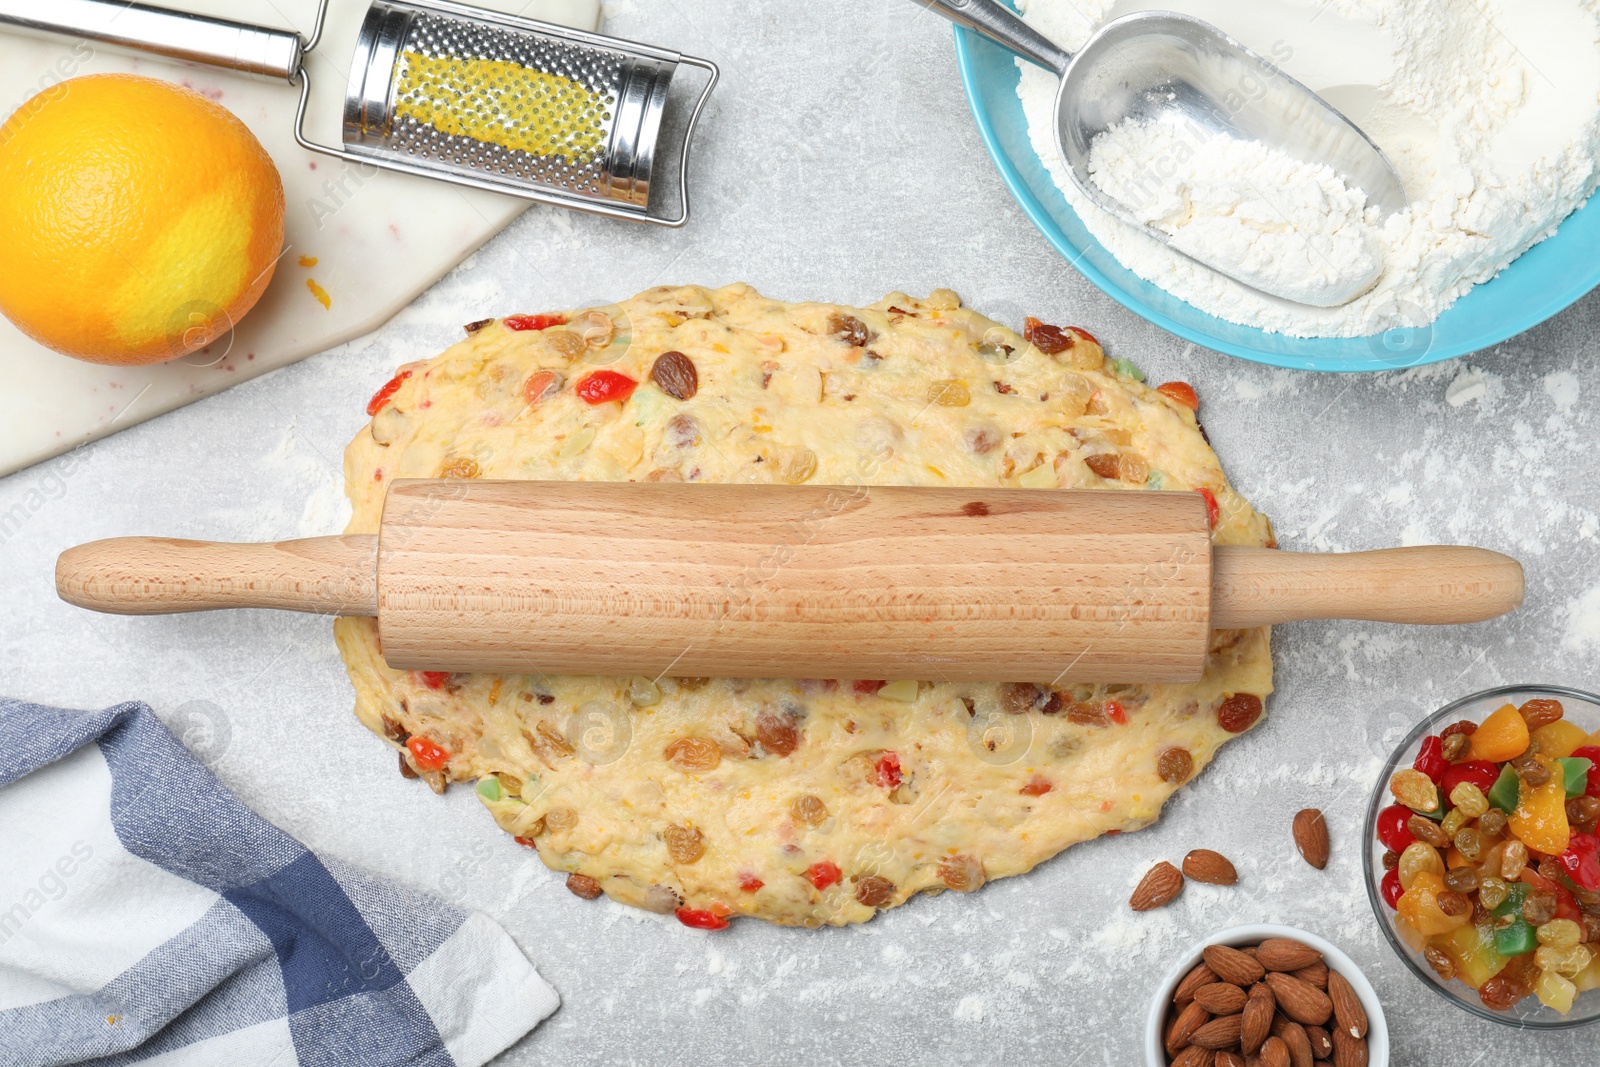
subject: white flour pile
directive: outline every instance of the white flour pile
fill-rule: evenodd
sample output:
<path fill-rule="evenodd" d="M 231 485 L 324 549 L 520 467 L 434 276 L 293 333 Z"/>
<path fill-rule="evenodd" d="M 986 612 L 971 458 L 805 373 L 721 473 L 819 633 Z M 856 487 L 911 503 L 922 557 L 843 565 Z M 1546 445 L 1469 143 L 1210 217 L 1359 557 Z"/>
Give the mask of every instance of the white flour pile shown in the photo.
<path fill-rule="evenodd" d="M 1328 99 L 1374 139 L 1395 163 L 1413 206 L 1391 217 L 1371 234 L 1384 273 L 1369 292 L 1343 307 L 1320 309 L 1280 302 L 1209 270 L 1098 208 L 1074 184 L 1056 156 L 1051 123 L 1056 78 L 1023 62 L 1019 90 L 1034 147 L 1066 198 L 1094 236 L 1128 269 L 1208 313 L 1245 325 L 1297 336 L 1361 336 L 1429 322 L 1474 285 L 1490 278 L 1557 227 L 1595 189 L 1600 151 L 1600 0 L 1163 0 L 1159 3 L 1100 0 L 1018 0 L 1029 22 L 1069 51 L 1081 47 L 1096 26 L 1131 11 L 1160 7 L 1195 15 L 1222 28 Z M 1295 193 L 1294 204 L 1326 196 L 1333 219 L 1307 231 L 1354 250 L 1361 227 L 1342 233 L 1357 215 L 1345 195 L 1323 184 L 1320 192 Z M 1124 129 L 1110 136 L 1119 143 L 1139 140 Z M 1281 215 L 1285 193 L 1273 190 Z M 1260 237 L 1281 246 L 1281 233 Z M 1260 263 L 1279 253 L 1261 249 Z"/>
<path fill-rule="evenodd" d="M 1378 216 L 1361 191 L 1349 189 L 1330 166 L 1310 164 L 1254 141 L 1236 139 L 1180 121 L 1137 122 L 1129 120 L 1101 134 L 1092 144 L 1087 168 L 1095 184 L 1134 213 L 1136 218 L 1169 237 L 1172 247 L 1264 292 L 1318 307 L 1334 306 L 1370 289 L 1382 271 L 1383 256 L 1375 226 Z"/>

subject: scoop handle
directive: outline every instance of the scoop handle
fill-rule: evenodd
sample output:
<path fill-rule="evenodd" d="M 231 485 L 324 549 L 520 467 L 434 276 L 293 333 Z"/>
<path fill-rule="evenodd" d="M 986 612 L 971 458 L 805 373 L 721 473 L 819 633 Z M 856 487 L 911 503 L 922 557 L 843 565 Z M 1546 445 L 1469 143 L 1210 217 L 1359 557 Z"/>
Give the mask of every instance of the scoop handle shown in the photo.
<path fill-rule="evenodd" d="M 1217 546 L 1213 551 L 1211 626 L 1218 629 L 1234 629 L 1311 619 L 1344 619 L 1417 624 L 1458 624 L 1485 621 L 1516 609 L 1524 598 L 1524 575 L 1519 562 L 1487 549 L 1462 546 L 1417 546 L 1338 554 L 1304 553 L 1238 546 Z"/>
<path fill-rule="evenodd" d="M 373 535 L 342 535 L 257 544 L 236 544 L 152 537 L 123 537 L 100 540 L 68 549 L 57 559 L 56 586 L 61 599 L 78 606 L 112 614 L 147 615 L 234 608 L 272 608 L 322 614 L 375 616 L 377 612 L 377 537 Z"/>
<path fill-rule="evenodd" d="M 1059 75 L 1063 74 L 1073 57 L 1035 30 L 1014 13 L 993 0 L 913 0 L 918 4 L 965 28 L 978 32 L 1020 56 Z"/>

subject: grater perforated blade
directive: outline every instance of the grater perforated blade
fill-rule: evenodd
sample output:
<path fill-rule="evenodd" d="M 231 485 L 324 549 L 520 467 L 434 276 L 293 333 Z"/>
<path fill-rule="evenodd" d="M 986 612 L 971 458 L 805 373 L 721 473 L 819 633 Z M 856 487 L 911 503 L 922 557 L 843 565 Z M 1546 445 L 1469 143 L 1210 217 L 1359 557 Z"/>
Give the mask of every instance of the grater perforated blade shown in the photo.
<path fill-rule="evenodd" d="M 382 0 L 371 5 L 358 37 L 344 112 L 344 141 L 349 154 L 450 174 L 479 187 L 509 192 L 531 191 L 544 201 L 633 218 L 650 213 L 653 167 L 673 76 L 682 62 L 701 66 L 714 77 L 715 69 L 702 61 L 652 48 L 518 18 L 496 15 L 445 0 Z M 687 158 L 687 129 L 681 147 L 672 145 L 681 159 Z"/>
<path fill-rule="evenodd" d="M 287 81 L 300 87 L 294 133 L 301 147 L 356 162 L 578 210 L 677 227 L 689 219 L 687 169 L 694 127 L 720 75 L 715 63 L 676 52 L 445 0 L 375 0 L 368 9 L 356 41 L 343 117 L 343 146 L 313 142 L 304 131 L 311 84 L 305 58 L 319 42 L 329 0 L 321 0 L 312 37 L 119 0 L 0 0 L 0 24 L 26 31 L 69 35 Z M 674 77 L 684 65 L 702 71 L 704 85 L 674 93 Z"/>

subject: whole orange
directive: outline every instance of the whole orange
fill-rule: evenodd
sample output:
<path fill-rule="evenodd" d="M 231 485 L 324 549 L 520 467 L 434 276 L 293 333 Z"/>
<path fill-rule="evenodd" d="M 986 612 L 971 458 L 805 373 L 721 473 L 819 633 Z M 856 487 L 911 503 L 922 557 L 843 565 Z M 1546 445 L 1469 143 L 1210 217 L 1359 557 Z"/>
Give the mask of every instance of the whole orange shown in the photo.
<path fill-rule="evenodd" d="M 284 196 L 281 180 L 269 156 L 244 124 L 224 108 L 189 89 L 145 76 L 110 74 L 72 78 L 29 99 L 0 129 L 0 311 L 32 339 L 67 355 L 97 363 L 132 365 L 168 361 L 202 347 L 226 332 L 254 305 L 270 280 L 283 243 Z"/>

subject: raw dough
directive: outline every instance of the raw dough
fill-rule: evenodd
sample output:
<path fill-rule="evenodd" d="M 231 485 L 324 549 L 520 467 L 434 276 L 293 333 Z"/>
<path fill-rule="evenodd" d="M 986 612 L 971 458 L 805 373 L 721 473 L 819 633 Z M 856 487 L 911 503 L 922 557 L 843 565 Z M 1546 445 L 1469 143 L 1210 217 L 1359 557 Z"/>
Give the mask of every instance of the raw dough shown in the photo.
<path fill-rule="evenodd" d="M 752 915 L 785 925 L 857 923 L 922 891 L 975 888 L 985 880 L 1021 873 L 1078 841 L 1150 824 L 1178 783 L 1160 777 L 1157 759 L 1170 749 L 1186 749 L 1197 772 L 1231 734 L 1219 727 L 1215 710 L 1228 695 L 1270 693 L 1269 630 L 1216 631 L 1206 678 L 1188 686 L 1078 686 L 1052 693 L 1027 686 L 827 680 L 698 680 L 407 674 L 384 665 L 372 619 L 340 619 L 334 627 L 365 724 L 397 747 L 409 772 L 418 766 L 402 743 L 423 737 L 451 754 L 443 770 L 422 770 L 433 787 L 480 778 L 479 795 L 500 825 L 530 845 L 582 895 L 598 889 L 626 904 L 687 915 Z M 345 453 L 352 533 L 376 533 L 387 482 L 406 477 L 731 481 L 1211 490 L 1219 504 L 1216 543 L 1270 545 L 1271 527 L 1228 484 L 1192 413 L 1140 382 L 1081 331 L 1055 356 L 965 308 L 945 289 L 919 301 L 896 292 L 868 309 L 777 302 L 739 284 L 722 289 L 657 288 L 610 308 L 560 315 L 567 323 L 537 330 L 527 317 L 479 324 L 466 341 L 410 371 Z M 656 358 L 674 350 L 694 362 L 694 395 L 678 400 L 649 377 Z M 641 384 L 624 402 L 585 403 L 575 388 L 597 370 L 620 372 Z"/>

